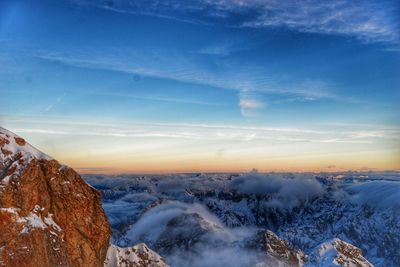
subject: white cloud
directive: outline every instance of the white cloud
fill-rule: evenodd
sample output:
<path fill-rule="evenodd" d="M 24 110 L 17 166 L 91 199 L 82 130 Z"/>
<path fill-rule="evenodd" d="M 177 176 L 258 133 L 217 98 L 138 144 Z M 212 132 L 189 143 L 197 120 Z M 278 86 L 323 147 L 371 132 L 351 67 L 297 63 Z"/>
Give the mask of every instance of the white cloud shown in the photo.
<path fill-rule="evenodd" d="M 271 94 L 287 97 L 293 101 L 306 101 L 322 99 L 330 99 L 336 101 L 351 102 L 351 99 L 341 97 L 332 93 L 332 85 L 322 81 L 314 80 L 298 80 L 282 85 L 282 80 L 285 81 L 283 77 L 278 78 L 272 75 L 265 68 L 246 66 L 248 67 L 241 67 L 239 72 L 234 66 L 225 66 L 217 74 L 197 64 L 177 56 L 173 62 L 161 55 L 153 56 L 149 54 L 144 63 L 140 60 L 126 62 L 126 56 L 120 59 L 118 55 L 113 55 L 107 59 L 106 53 L 102 56 L 93 55 L 88 50 L 86 56 L 80 55 L 49 53 L 37 53 L 36 57 L 42 59 L 56 62 L 76 67 L 113 71 L 150 77 L 154 77 L 215 87 L 216 88 L 238 91 L 239 99 L 239 108 L 242 115 L 247 117 L 256 116 L 266 105 L 260 97 L 264 94 Z M 183 103 L 200 105 L 223 106 L 223 103 L 216 103 L 206 102 L 194 99 L 179 99 L 166 97 L 152 96 L 144 96 L 110 93 L 109 95 L 152 100 Z M 143 55 L 132 55 L 133 58 L 141 58 Z M 95 94 L 109 94 L 107 93 L 101 93 L 95 92 Z M 125 52 L 129 55 L 129 49 Z M 82 47 L 81 51 L 85 51 Z M 155 64 L 148 64 L 151 62 Z"/>
<path fill-rule="evenodd" d="M 265 103 L 260 100 L 256 99 L 246 98 L 240 98 L 239 103 L 240 110 L 242 115 L 247 117 L 248 116 L 257 116 L 260 111 L 265 107 Z"/>
<path fill-rule="evenodd" d="M 161 123 L 153 122 L 149 123 L 139 122 L 123 122 L 97 123 L 94 121 L 77 121 L 76 118 L 44 117 L 17 117 L 1 116 L 1 125 L 20 134 L 37 134 L 54 135 L 77 136 L 96 136 L 126 138 L 153 138 L 213 141 L 225 141 L 242 142 L 261 141 L 271 143 L 323 143 L 328 144 L 333 143 L 366 144 L 370 144 L 382 142 L 398 142 L 400 130 L 376 126 L 374 129 L 365 128 L 357 130 L 325 126 L 321 128 L 289 128 L 242 125 L 216 124 L 172 123 Z M 258 105 L 252 104 L 246 108 L 257 106 Z"/>
<path fill-rule="evenodd" d="M 196 0 L 183 2 L 174 0 L 162 1 L 152 0 L 140 1 L 127 1 L 113 0 L 111 6 L 106 4 L 102 1 L 83 1 L 83 3 L 121 13 L 144 14 L 191 23 L 204 24 L 219 24 L 231 27 L 283 27 L 302 32 L 306 32 L 352 36 L 365 42 L 378 42 L 395 43 L 399 42 L 398 22 L 396 2 L 339 0 L 334 1 L 305 0 L 300 2 L 292 0 Z"/>

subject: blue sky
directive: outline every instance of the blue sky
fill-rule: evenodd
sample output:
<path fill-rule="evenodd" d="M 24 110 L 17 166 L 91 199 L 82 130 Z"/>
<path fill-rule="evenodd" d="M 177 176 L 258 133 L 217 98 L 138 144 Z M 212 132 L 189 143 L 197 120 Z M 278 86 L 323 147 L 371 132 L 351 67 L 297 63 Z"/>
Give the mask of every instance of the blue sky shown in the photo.
<path fill-rule="evenodd" d="M 0 5 L 0 92 L 3 100 L 0 109 L 0 121 L 2 125 L 24 136 L 44 151 L 79 169 L 102 168 L 118 171 L 186 171 L 243 170 L 254 167 L 264 170 L 319 170 L 334 166 L 339 169 L 378 168 L 382 169 L 399 168 L 400 98 L 400 6 L 398 1 L 304 1 L 300 4 L 296 1 L 256 0 L 122 1 L 12 1 L 2 0 Z M 109 157 L 115 159 L 122 153 L 126 156 L 110 164 Z M 145 162 L 137 161 L 144 152 L 147 156 Z"/>

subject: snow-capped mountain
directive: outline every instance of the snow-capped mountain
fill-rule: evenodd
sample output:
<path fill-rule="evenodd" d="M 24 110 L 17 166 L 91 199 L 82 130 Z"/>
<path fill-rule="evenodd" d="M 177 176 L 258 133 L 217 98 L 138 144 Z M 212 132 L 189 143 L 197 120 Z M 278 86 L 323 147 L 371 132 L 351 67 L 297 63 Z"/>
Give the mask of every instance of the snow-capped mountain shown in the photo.
<path fill-rule="evenodd" d="M 300 174 L 280 173 L 263 174 L 255 172 L 240 174 L 185 174 L 153 176 L 104 176 L 88 175 L 84 177 L 92 187 L 85 183 L 75 171 L 37 150 L 20 137 L 4 129 L 0 128 L 0 245 L 0 266 L 104 266 L 108 267 L 137 266 L 172 267 L 229 266 L 235 267 L 258 266 L 400 266 L 400 174 L 395 172 L 385 173 Z M 111 240 L 114 245 L 109 245 L 109 221 L 112 229 Z M 94 187 L 102 192 L 103 211 L 99 192 Z"/>
<path fill-rule="evenodd" d="M 112 242 L 122 246 L 129 246 L 143 241 L 152 249 L 164 256 L 171 266 L 220 266 L 226 264 L 233 266 L 289 266 L 306 264 L 308 266 L 330 266 L 337 263 L 346 266 L 370 266 L 400 266 L 400 260 L 400 192 L 399 173 L 357 173 L 323 174 L 304 173 L 300 174 L 280 173 L 262 174 L 255 172 L 244 174 L 192 174 L 140 176 L 84 176 L 88 182 L 103 192 L 103 205 L 112 225 Z M 260 233 L 271 241 L 283 240 L 275 247 L 277 251 L 271 252 L 272 245 L 266 245 L 265 238 L 260 238 Z M 322 254 L 321 247 L 333 247 Z M 353 252 L 349 254 L 345 254 L 346 249 Z M 285 248 L 283 253 L 277 248 Z M 363 258 L 367 265 L 357 265 L 363 263 Z M 287 255 L 280 258 L 276 255 Z M 208 260 L 205 265 L 204 258 Z"/>
<path fill-rule="evenodd" d="M 28 144 L 24 139 L 3 128 L 0 128 L 0 229 L 0 266 L 100 266 L 104 261 L 109 243 L 109 224 L 101 206 L 101 200 L 100 193 L 83 181 L 75 171 L 57 162 Z"/>
<path fill-rule="evenodd" d="M 336 266 L 338 265 L 346 267 L 359 266 L 365 267 L 369 267 L 374 266 L 364 258 L 360 249 L 346 242 L 336 238 L 320 245 L 319 249 L 314 252 L 310 257 L 307 266 Z"/>

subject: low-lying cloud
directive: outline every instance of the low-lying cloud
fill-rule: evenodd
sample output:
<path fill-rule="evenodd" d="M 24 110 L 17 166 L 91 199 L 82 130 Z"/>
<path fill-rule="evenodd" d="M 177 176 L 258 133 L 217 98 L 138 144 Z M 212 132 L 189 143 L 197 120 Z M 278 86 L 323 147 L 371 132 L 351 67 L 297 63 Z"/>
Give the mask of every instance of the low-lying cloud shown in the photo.
<path fill-rule="evenodd" d="M 255 195 L 259 197 L 270 195 L 272 199 L 265 204 L 269 206 L 284 208 L 291 208 L 303 202 L 322 195 L 324 191 L 320 183 L 314 178 L 305 178 L 301 177 L 287 178 L 277 175 L 270 174 L 264 175 L 254 171 L 246 175 L 241 176 L 232 180 L 229 186 L 231 189 L 244 194 Z"/>

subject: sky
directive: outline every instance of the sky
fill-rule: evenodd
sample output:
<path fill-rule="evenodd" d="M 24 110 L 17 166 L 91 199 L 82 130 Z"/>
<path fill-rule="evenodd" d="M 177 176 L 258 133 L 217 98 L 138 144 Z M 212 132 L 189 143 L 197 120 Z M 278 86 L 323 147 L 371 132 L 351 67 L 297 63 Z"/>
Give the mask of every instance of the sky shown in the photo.
<path fill-rule="evenodd" d="M 261 171 L 307 171 L 400 170 L 400 1 L 340 0 L 336 1 L 224 0 L 107 0 L 32 1 L 0 0 L 0 125 L 22 136 L 39 149 L 82 173 L 144 173 L 248 171 L 255 168 Z"/>

